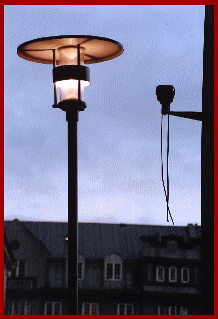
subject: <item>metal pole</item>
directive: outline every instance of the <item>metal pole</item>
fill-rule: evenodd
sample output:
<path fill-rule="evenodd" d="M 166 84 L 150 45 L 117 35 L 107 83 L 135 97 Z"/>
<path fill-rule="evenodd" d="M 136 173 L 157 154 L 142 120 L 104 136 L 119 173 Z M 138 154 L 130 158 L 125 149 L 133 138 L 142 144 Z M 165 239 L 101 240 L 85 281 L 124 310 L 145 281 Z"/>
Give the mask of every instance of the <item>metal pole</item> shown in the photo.
<path fill-rule="evenodd" d="M 72 106 L 72 108 L 66 111 L 66 119 L 68 122 L 68 315 L 78 315 L 78 290 L 77 273 L 78 239 L 78 192 L 77 169 L 77 130 L 78 112 L 77 108 Z"/>
<path fill-rule="evenodd" d="M 54 106 L 57 106 L 57 92 L 56 81 L 54 84 Z M 54 48 L 53 50 L 53 70 L 55 69 L 56 65 L 56 53 Z"/>
<path fill-rule="evenodd" d="M 205 5 L 204 39 L 203 62 L 203 77 L 202 100 L 202 112 L 180 112 L 170 111 L 170 107 L 166 104 L 162 109 L 162 114 L 166 115 L 167 114 L 202 121 L 201 157 L 201 218 L 202 240 L 202 298 L 203 315 L 214 315 L 214 5 Z M 172 91 L 172 88 L 164 86 L 158 86 L 156 93 L 160 102 L 163 107 L 164 95 L 167 89 Z"/>
<path fill-rule="evenodd" d="M 209 120 L 203 120 L 202 123 L 201 169 L 201 185 L 202 189 L 201 204 L 201 224 L 202 232 L 203 254 L 202 284 L 203 288 L 203 315 L 214 315 L 214 5 L 205 5 L 204 43 L 203 62 L 203 78 L 202 101 L 202 113 L 207 113 L 209 116 Z"/>

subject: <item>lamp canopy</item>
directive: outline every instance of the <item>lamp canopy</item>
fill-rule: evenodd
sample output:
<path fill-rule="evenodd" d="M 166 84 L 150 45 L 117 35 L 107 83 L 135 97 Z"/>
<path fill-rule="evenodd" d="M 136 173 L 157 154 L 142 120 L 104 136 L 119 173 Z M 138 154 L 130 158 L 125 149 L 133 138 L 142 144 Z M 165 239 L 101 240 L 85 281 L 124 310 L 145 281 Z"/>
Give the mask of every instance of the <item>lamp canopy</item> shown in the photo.
<path fill-rule="evenodd" d="M 48 64 L 53 64 L 53 52 L 55 49 L 56 59 L 56 64 L 59 64 L 59 49 L 63 47 L 74 46 L 80 45 L 84 50 L 84 64 L 91 64 L 105 61 L 110 60 L 117 57 L 123 53 L 123 49 L 122 45 L 118 42 L 114 40 L 108 38 L 92 36 L 82 35 L 62 35 L 64 36 L 59 36 L 38 38 L 34 40 L 28 41 L 22 44 L 17 48 L 17 52 L 20 57 L 30 61 L 39 63 Z"/>

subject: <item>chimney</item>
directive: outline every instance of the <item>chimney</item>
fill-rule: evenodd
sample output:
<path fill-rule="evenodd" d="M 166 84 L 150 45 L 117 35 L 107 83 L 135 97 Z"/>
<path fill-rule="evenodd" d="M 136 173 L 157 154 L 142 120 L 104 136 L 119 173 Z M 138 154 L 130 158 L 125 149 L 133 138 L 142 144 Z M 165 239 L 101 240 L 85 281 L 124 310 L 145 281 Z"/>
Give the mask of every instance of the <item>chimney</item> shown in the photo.
<path fill-rule="evenodd" d="M 188 232 L 189 238 L 197 238 L 195 226 L 192 224 L 188 224 L 187 229 L 188 227 Z"/>

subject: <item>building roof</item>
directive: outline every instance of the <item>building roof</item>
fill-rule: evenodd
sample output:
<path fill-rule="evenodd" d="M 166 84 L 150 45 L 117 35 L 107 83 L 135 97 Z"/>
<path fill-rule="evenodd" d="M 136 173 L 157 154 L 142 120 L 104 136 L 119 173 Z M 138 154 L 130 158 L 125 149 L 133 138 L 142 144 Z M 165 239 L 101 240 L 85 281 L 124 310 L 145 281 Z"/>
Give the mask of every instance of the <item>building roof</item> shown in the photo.
<path fill-rule="evenodd" d="M 104 257 L 109 254 L 114 253 L 120 254 L 126 261 L 134 258 L 138 258 L 142 256 L 142 245 L 141 236 L 159 236 L 159 237 L 171 235 L 184 237 L 184 242 L 188 242 L 190 238 L 200 238 L 201 234 L 201 226 L 189 224 L 188 226 L 171 226 L 149 225 L 127 224 L 115 224 L 93 223 L 84 223 L 78 222 L 78 232 L 79 252 L 83 254 L 85 258 L 94 259 L 99 259 Z M 63 222 L 38 222 L 18 221 L 21 223 L 38 238 L 51 253 L 54 258 L 63 256 L 65 238 L 68 233 L 68 224 Z M 4 223 L 6 234 L 7 232 L 7 228 L 12 221 L 5 221 Z"/>

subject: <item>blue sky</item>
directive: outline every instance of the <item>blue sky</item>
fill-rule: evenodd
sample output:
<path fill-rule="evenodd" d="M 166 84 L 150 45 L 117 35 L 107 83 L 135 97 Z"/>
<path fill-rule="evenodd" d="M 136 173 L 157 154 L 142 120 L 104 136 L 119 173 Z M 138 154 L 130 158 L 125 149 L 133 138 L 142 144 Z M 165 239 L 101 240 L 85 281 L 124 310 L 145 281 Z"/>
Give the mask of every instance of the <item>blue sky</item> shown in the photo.
<path fill-rule="evenodd" d="M 67 124 L 65 114 L 61 110 L 52 108 L 53 100 L 52 66 L 29 62 L 17 56 L 17 47 L 23 42 L 37 38 L 70 34 L 90 35 L 110 38 L 120 42 L 124 48 L 124 53 L 114 60 L 90 65 L 91 85 L 85 89 L 85 99 L 87 109 L 79 114 L 78 131 L 78 195 L 79 221 L 92 222 L 150 224 L 171 225 L 173 221 L 167 222 L 166 203 L 161 178 L 160 138 L 161 108 L 156 96 L 156 85 L 169 84 L 175 86 L 175 97 L 170 109 L 177 111 L 201 111 L 202 105 L 204 6 L 169 5 L 124 5 L 58 6 L 44 5 L 5 5 L 4 10 L 4 69 L 5 73 L 4 90 L 4 143 L 5 154 L 4 209 L 5 219 L 37 220 L 46 221 L 67 221 Z M 201 122 L 171 116 L 170 121 L 170 147 L 169 168 L 170 190 L 170 210 L 175 225 L 201 224 Z M 164 176 L 166 181 L 166 142 L 167 120 L 164 116 Z"/>

